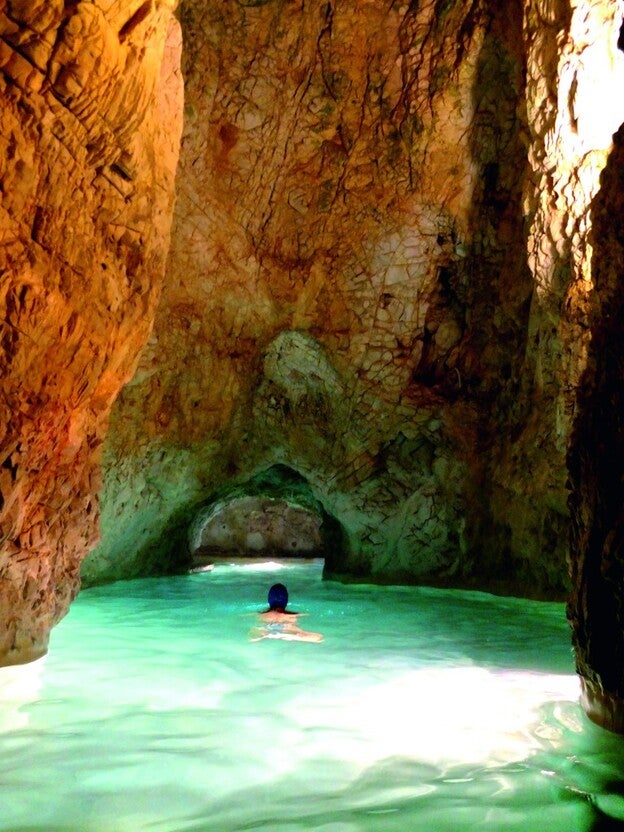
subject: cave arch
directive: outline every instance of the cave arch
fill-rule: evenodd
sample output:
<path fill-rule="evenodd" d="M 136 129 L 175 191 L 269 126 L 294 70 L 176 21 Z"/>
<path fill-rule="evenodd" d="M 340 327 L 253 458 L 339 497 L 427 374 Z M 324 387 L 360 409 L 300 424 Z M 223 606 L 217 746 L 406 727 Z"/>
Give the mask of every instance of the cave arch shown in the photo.
<path fill-rule="evenodd" d="M 193 565 L 200 565 L 218 556 L 260 557 L 268 555 L 282 557 L 332 557 L 345 548 L 346 535 L 339 520 L 329 512 L 315 494 L 307 479 L 292 467 L 279 463 L 260 471 L 247 480 L 232 487 L 222 489 L 198 506 L 188 529 L 188 548 Z"/>

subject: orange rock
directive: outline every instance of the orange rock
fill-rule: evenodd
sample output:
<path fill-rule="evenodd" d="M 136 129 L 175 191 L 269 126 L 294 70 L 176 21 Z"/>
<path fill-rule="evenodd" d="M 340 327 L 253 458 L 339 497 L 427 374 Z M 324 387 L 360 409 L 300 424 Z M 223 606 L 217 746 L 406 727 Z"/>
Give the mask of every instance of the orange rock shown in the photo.
<path fill-rule="evenodd" d="M 23 662 L 45 652 L 49 629 L 65 612 L 79 585 L 79 563 L 98 537 L 96 504 L 98 491 L 100 450 L 112 401 L 134 371 L 140 349 L 148 336 L 160 290 L 168 245 L 182 101 L 179 67 L 180 37 L 171 2 L 162 4 L 120 42 L 119 20 L 109 17 L 108 3 L 13 3 L 11 20 L 0 18 L 3 35 L 2 124 L 0 178 L 3 184 L 2 217 L 3 242 L 1 300 L 4 320 L 1 346 L 3 431 L 0 459 L 1 520 L 3 537 L 0 577 L 0 619 L 11 623 L 3 632 L 0 663 Z"/>

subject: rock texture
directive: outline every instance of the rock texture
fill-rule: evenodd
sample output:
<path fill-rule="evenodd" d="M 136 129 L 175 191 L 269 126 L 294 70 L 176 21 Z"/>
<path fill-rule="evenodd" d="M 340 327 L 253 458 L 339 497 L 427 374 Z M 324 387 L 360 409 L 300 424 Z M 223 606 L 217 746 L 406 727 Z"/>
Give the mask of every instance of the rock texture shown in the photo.
<path fill-rule="evenodd" d="M 624 277 L 624 130 L 623 126 L 616 135 L 616 143 L 602 176 L 601 188 L 592 205 L 593 227 L 591 238 L 593 253 L 592 273 L 595 295 L 590 322 L 591 341 L 586 367 L 578 395 L 576 416 L 569 457 L 573 490 L 571 502 L 573 523 L 572 546 L 573 592 L 569 605 L 579 672 L 582 680 L 584 705 L 593 719 L 608 728 L 624 733 L 624 502 L 624 401 L 622 387 L 624 360 L 621 332 L 624 309 L 623 281 Z"/>
<path fill-rule="evenodd" d="M 618 36 L 624 10 L 624 4 L 590 0 L 575 3 L 532 0 L 525 4 L 524 33 L 527 65 L 526 114 L 529 128 L 528 169 L 524 190 L 524 209 L 527 233 L 526 256 L 533 282 L 524 373 L 519 405 L 525 412 L 514 431 L 504 440 L 499 461 L 493 469 L 493 501 L 498 517 L 507 516 L 515 551 L 528 553 L 538 581 L 543 581 L 568 553 L 569 531 L 566 456 L 576 406 L 576 391 L 586 363 L 590 334 L 588 326 L 592 292 L 592 247 L 590 241 L 592 205 L 612 143 L 612 135 L 624 118 L 624 107 L 612 97 L 624 80 L 624 57 L 618 50 Z"/>
<path fill-rule="evenodd" d="M 168 243 L 181 118 L 180 33 L 169 2 L 64 2 L 57 0 L 0 2 L 0 254 L 2 323 L 0 340 L 1 396 L 0 449 L 0 663 L 24 662 L 46 651 L 49 629 L 63 615 L 79 586 L 79 563 L 98 538 L 99 454 L 111 406 L 122 385 L 133 375 L 138 354 L 149 334 L 162 279 Z"/>
<path fill-rule="evenodd" d="M 278 462 L 301 473 L 325 508 L 344 527 L 344 547 L 327 558 L 333 573 L 371 575 L 378 580 L 426 579 L 443 583 L 473 569 L 477 523 L 467 521 L 483 485 L 478 412 L 517 383 L 526 314 L 531 282 L 526 268 L 520 285 L 499 286 L 503 262 L 521 255 L 520 204 L 523 163 L 516 108 L 523 86 L 520 5 L 498 19 L 475 3 L 380 7 L 375 3 L 242 5 L 234 1 L 182 5 L 186 117 L 177 187 L 177 211 L 162 313 L 137 375 L 117 407 L 108 445 L 102 546 L 84 567 L 87 581 L 166 563 L 162 550 L 179 536 L 171 531 L 227 481 L 236 486 Z M 477 229 L 486 214 L 497 224 L 475 247 Z M 502 352 L 510 363 L 505 379 L 497 372 Z M 493 309 L 502 294 L 506 305 L 494 325 Z M 479 308 L 474 297 L 488 297 L 487 307 Z"/>
<path fill-rule="evenodd" d="M 186 107 L 172 248 L 161 312 L 137 375 L 117 405 L 107 448 L 103 544 L 83 568 L 88 582 L 162 567 L 184 556 L 175 548 L 194 511 L 228 483 L 235 489 L 277 462 L 297 471 L 343 529 L 342 544 L 327 556 L 328 573 L 379 580 L 489 586 L 550 595 L 565 588 L 565 498 L 561 466 L 550 474 L 550 446 L 521 480 L 508 478 L 526 425 L 528 438 L 553 429 L 539 424 L 540 401 L 531 402 L 533 380 L 527 357 L 534 278 L 528 259 L 524 188 L 531 171 L 527 150 L 531 138 L 527 117 L 523 3 L 466 2 L 379 3 L 245 4 L 230 2 L 182 3 Z"/>
<path fill-rule="evenodd" d="M 199 513 L 191 528 L 189 544 L 194 561 L 216 555 L 242 555 L 305 556 L 309 557 L 322 556 L 321 517 L 303 507 L 265 497 L 257 497 L 247 495 L 214 505 Z"/>
<path fill-rule="evenodd" d="M 343 531 L 326 560 L 329 575 L 478 587 L 539 596 L 564 597 L 568 585 L 568 522 L 565 456 L 576 387 L 586 358 L 588 299 L 591 289 L 590 208 L 619 114 L 612 108 L 606 121 L 596 109 L 592 88 L 617 89 L 619 5 L 604 0 L 499 2 L 354 3 L 258 4 L 184 1 L 182 8 L 186 105 L 172 248 L 160 314 L 137 375 L 117 403 L 107 447 L 103 544 L 84 566 L 88 581 L 173 567 L 186 557 L 181 542 L 196 509 L 278 463 L 298 472 Z"/>
<path fill-rule="evenodd" d="M 528 18 L 532 25 L 533 43 L 557 62 L 557 86 L 551 86 L 533 114 L 534 124 L 549 123 L 546 140 L 533 145 L 532 165 L 539 187 L 534 200 L 535 210 L 529 249 L 535 274 L 538 308 L 532 316 L 538 347 L 542 411 L 551 428 L 552 459 L 558 461 L 567 447 L 572 522 L 570 556 L 572 592 L 568 607 L 577 661 L 583 688 L 583 705 L 592 719 L 612 730 L 624 732 L 624 632 L 621 530 L 622 427 L 621 420 L 621 319 L 622 231 L 621 225 L 624 104 L 611 93 L 624 83 L 623 27 L 624 3 L 585 2 L 550 6 L 535 4 Z M 546 362 L 550 352 L 561 357 L 559 365 Z M 533 82 L 538 90 L 545 82 L 536 76 Z M 543 25 L 555 21 L 559 31 Z"/>

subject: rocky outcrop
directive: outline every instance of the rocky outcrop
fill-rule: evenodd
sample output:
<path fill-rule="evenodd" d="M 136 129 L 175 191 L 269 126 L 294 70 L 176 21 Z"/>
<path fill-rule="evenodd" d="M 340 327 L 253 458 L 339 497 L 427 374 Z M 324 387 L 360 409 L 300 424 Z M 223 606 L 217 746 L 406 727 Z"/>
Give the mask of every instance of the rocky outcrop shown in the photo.
<path fill-rule="evenodd" d="M 2 535 L 0 553 L 0 663 L 22 662 L 45 652 L 50 628 L 63 615 L 79 586 L 79 563 L 98 538 L 99 456 L 110 408 L 120 388 L 135 372 L 137 356 L 149 334 L 160 289 L 168 245 L 182 101 L 179 26 L 172 16 L 172 2 L 66 2 L 46 0 L 28 2 L 0 3 L 0 217 L 1 323 L 0 518 Z"/>

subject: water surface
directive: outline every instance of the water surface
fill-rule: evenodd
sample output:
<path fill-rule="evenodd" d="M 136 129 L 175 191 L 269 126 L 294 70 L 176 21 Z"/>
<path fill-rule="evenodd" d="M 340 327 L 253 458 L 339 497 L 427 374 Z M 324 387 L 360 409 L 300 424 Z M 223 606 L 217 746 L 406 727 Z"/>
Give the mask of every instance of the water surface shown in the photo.
<path fill-rule="evenodd" d="M 624 825 L 624 741 L 592 725 L 577 707 L 578 689 L 563 605 L 496 598 L 486 594 L 397 587 L 347 586 L 321 581 L 321 562 L 301 564 L 220 564 L 210 573 L 121 583 L 82 592 L 52 636 L 49 656 L 29 666 L 0 669 L 0 831 L 104 832 L 267 831 L 378 832 L 500 830 L 560 832 L 606 832 Z M 248 640 L 248 632 L 272 582 L 287 583 L 293 607 L 310 613 L 300 625 L 326 634 L 322 644 Z"/>

